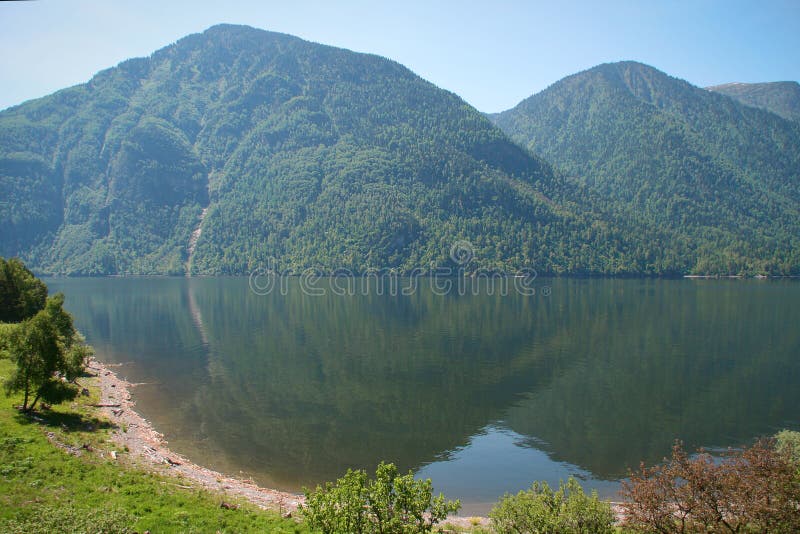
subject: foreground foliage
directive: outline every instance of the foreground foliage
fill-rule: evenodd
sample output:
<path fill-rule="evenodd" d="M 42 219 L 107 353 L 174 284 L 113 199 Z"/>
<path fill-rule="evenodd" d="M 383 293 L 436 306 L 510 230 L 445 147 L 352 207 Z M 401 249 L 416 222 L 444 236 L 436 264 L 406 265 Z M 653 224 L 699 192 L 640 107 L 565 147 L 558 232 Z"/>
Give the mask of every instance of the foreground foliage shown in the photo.
<path fill-rule="evenodd" d="M 411 472 L 400 476 L 394 464 L 381 463 L 377 468 L 375 480 L 368 480 L 366 472 L 362 470 L 350 470 L 334 484 L 329 482 L 313 491 L 306 490 L 306 503 L 301 509 L 310 526 L 325 533 L 419 533 L 430 532 L 433 526 L 445 519 L 449 513 L 456 513 L 460 507 L 459 501 L 446 501 L 441 494 L 437 497 L 432 497 L 432 485 L 430 480 L 415 480 Z"/>
<path fill-rule="evenodd" d="M 21 407 L 23 411 L 33 410 L 40 399 L 51 404 L 55 404 L 74 399 L 80 390 L 73 381 L 83 373 L 86 359 L 91 355 L 93 349 L 84 343 L 83 337 L 74 328 L 71 315 L 63 309 L 64 296 L 60 294 L 47 299 L 44 309 L 36 313 L 33 317 L 22 322 L 11 333 L 5 345 L 11 359 L 16 365 L 16 371 L 4 382 L 7 393 L 20 391 L 24 393 L 23 402 Z"/>
<path fill-rule="evenodd" d="M 490 516 L 495 531 L 504 534 L 523 533 L 540 534 L 602 534 L 614 532 L 613 522 L 614 516 L 609 503 L 599 500 L 595 491 L 590 495 L 586 495 L 581 486 L 574 478 L 570 477 L 566 484 L 560 482 L 558 490 L 553 491 L 546 482 L 535 482 L 529 490 L 522 491 L 515 495 L 506 495 L 491 511 Z"/>
<path fill-rule="evenodd" d="M 64 297 L 61 293 L 47 299 L 47 286 L 39 280 L 17 259 L 6 260 L 0 257 L 0 315 L 10 322 L 19 323 L 10 328 L 6 327 L 1 331 L 0 352 L 16 364 L 16 369 L 4 383 L 6 393 L 24 391 L 22 411 L 33 410 L 40 399 L 51 404 L 55 404 L 74 399 L 79 393 L 74 381 L 84 370 L 84 363 L 93 351 L 74 327 L 72 316 L 63 309 Z"/>
<path fill-rule="evenodd" d="M 631 473 L 629 481 L 623 483 L 625 525 L 637 531 L 665 533 L 712 532 L 751 532 L 792 533 L 800 531 L 800 514 L 797 507 L 800 502 L 800 479 L 797 460 L 791 456 L 788 447 L 776 448 L 774 440 L 763 440 L 739 452 L 730 452 L 720 461 L 715 461 L 709 454 L 702 452 L 692 457 L 687 454 L 679 442 L 674 445 L 671 459 L 662 465 L 649 468 L 642 465 L 638 473 Z"/>

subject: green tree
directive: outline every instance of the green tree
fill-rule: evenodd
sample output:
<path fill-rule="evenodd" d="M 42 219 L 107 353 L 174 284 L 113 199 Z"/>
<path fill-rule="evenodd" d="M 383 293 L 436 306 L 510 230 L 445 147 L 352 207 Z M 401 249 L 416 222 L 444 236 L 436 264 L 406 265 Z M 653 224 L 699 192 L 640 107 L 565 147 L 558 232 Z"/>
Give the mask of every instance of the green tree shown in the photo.
<path fill-rule="evenodd" d="M 375 480 L 368 480 L 366 472 L 362 470 L 350 470 L 334 484 L 329 482 L 312 492 L 305 490 L 306 502 L 302 510 L 311 527 L 326 533 L 418 533 L 431 532 L 433 526 L 446 518 L 448 514 L 457 512 L 460 507 L 460 501 L 446 501 L 442 495 L 433 498 L 431 479 L 415 480 L 412 473 L 400 476 L 395 464 L 382 462 L 377 468 Z"/>
<path fill-rule="evenodd" d="M 600 500 L 595 492 L 587 496 L 581 486 L 574 478 L 570 477 L 566 484 L 560 483 L 558 490 L 553 491 L 546 482 L 535 482 L 529 490 L 522 491 L 515 495 L 506 495 L 489 513 L 495 530 L 499 533 L 511 533 L 586 534 L 601 534 L 614 532 L 613 522 L 614 517 L 609 503 Z"/>
<path fill-rule="evenodd" d="M 47 295 L 47 288 L 45 284 L 34 276 L 19 259 L 15 258 L 8 259 L 0 258 L 0 322 L 17 323 L 32 316 L 44 308 Z"/>
<path fill-rule="evenodd" d="M 63 309 L 64 295 L 59 294 L 47 299 L 44 308 L 32 317 L 22 322 L 11 334 L 7 344 L 11 358 L 16 364 L 15 371 L 5 384 L 7 394 L 20 391 L 24 392 L 22 411 L 32 411 L 40 399 L 51 404 L 55 404 L 75 398 L 79 388 L 72 382 L 84 371 L 84 363 L 92 350 L 74 327 L 71 315 Z"/>

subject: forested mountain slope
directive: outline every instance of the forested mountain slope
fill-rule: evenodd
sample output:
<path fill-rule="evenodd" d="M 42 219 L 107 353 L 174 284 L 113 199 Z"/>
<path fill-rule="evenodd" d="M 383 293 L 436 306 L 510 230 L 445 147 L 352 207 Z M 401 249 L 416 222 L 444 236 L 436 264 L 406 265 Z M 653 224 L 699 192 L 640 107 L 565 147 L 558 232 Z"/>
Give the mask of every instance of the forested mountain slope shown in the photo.
<path fill-rule="evenodd" d="M 800 84 L 795 81 L 785 81 L 781 82 L 753 83 L 731 83 L 705 88 L 708 90 L 729 96 L 747 105 L 770 111 L 787 119 L 800 121 Z"/>
<path fill-rule="evenodd" d="M 464 268 L 512 271 L 523 268 L 556 274 L 797 273 L 799 264 L 798 125 L 635 64 L 606 65 L 568 78 L 495 119 L 531 152 L 515 144 L 487 118 L 453 94 L 436 87 L 395 62 L 242 26 L 221 25 L 185 38 L 145 58 L 133 59 L 98 74 L 89 82 L 0 112 L 0 256 L 19 256 L 39 272 L 72 275 L 129 274 L 246 274 L 258 266 L 291 271 L 345 269 L 354 273 L 390 268 L 405 274 L 417 268 L 455 266 L 450 253 L 454 244 L 469 242 L 473 253 Z M 564 172 L 556 172 L 534 152 L 554 161 Z"/>
<path fill-rule="evenodd" d="M 625 239 L 638 249 L 628 256 L 640 261 L 628 270 L 649 272 L 718 273 L 762 272 L 772 274 L 799 274 L 800 266 L 800 125 L 667 75 L 651 67 L 633 61 L 602 65 L 566 78 L 491 119 L 519 143 L 560 167 L 576 182 L 589 188 L 589 204 L 615 225 L 626 229 Z M 660 259 L 652 256 L 659 249 L 663 253 Z"/>
<path fill-rule="evenodd" d="M 258 265 L 298 271 L 306 268 L 363 270 L 389 268 L 405 272 L 417 267 L 448 266 L 452 244 L 465 239 L 475 248 L 469 268 L 510 269 L 532 267 L 542 272 L 609 272 L 623 251 L 613 230 L 571 200 L 580 196 L 546 164 L 515 145 L 485 117 L 451 93 L 437 88 L 395 62 L 247 27 L 224 25 L 185 38 L 145 58 L 130 60 L 96 75 L 90 82 L 0 112 L 0 186 L 4 193 L 0 208 L 0 256 L 19 255 L 40 272 L 88 275 L 126 273 L 246 273 Z"/>

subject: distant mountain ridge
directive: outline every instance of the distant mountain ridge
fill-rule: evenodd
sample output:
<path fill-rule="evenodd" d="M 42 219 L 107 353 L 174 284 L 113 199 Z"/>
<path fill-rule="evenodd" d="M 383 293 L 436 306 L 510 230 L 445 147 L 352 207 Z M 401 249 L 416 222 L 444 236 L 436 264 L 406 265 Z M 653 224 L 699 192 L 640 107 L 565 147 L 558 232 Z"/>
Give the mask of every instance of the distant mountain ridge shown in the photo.
<path fill-rule="evenodd" d="M 800 84 L 795 81 L 783 81 L 779 82 L 753 83 L 731 83 L 708 87 L 705 89 L 729 96 L 747 105 L 770 111 L 788 120 L 800 121 Z"/>
<path fill-rule="evenodd" d="M 798 125 L 634 63 L 606 65 L 569 77 L 493 119 L 507 134 L 457 96 L 434 86 L 395 62 L 244 26 L 220 25 L 182 39 L 145 58 L 132 59 L 97 74 L 91 81 L 0 112 L 0 256 L 20 256 L 39 273 L 74 275 L 137 274 L 246 274 L 262 266 L 279 270 L 365 273 L 380 268 L 406 274 L 439 267 L 511 272 L 525 268 L 548 274 L 657 275 L 754 273 L 800 273 L 798 205 Z M 451 255 L 454 245 L 470 247 L 465 256 Z"/>
<path fill-rule="evenodd" d="M 649 66 L 631 61 L 601 65 L 561 80 L 510 110 L 490 117 L 518 143 L 555 164 L 592 192 L 592 204 L 616 225 L 627 225 L 668 256 L 667 262 L 680 272 L 706 273 L 747 270 L 787 274 L 797 272 L 800 222 L 800 125 L 669 76 Z M 657 265 L 640 265 L 641 270 L 663 270 Z"/>

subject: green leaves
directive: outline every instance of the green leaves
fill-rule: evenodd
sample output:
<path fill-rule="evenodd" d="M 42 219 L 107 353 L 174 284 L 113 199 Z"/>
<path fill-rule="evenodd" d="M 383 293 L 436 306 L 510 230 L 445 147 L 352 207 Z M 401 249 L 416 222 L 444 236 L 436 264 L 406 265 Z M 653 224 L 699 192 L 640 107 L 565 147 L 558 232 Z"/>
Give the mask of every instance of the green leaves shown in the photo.
<path fill-rule="evenodd" d="M 91 355 L 92 351 L 74 327 L 71 315 L 63 309 L 64 295 L 59 293 L 43 302 L 43 308 L 10 330 L 4 330 L 4 337 L 0 346 L 16 365 L 16 369 L 4 384 L 7 393 L 24 391 L 23 410 L 32 410 L 40 399 L 53 405 L 72 399 L 78 394 L 78 387 L 71 382 L 82 373 L 86 359 Z M 34 295 L 47 292 L 46 287 L 41 281 L 26 282 Z M 7 265 L 14 261 L 6 262 L 0 258 Z"/>
<path fill-rule="evenodd" d="M 434 498 L 432 494 L 432 484 L 430 480 L 415 480 L 412 473 L 400 476 L 394 464 L 382 462 L 377 468 L 374 480 L 368 480 L 366 472 L 361 470 L 350 470 L 334 484 L 329 482 L 312 492 L 305 490 L 306 502 L 301 509 L 310 526 L 325 533 L 419 533 L 430 532 L 434 525 L 445 519 L 449 513 L 456 513 L 460 507 L 460 501 L 446 501 L 441 494 Z"/>
<path fill-rule="evenodd" d="M 535 482 L 529 490 L 519 492 L 517 495 L 506 495 L 493 509 L 490 514 L 494 528 L 499 533 L 562 534 L 609 534 L 614 532 L 613 522 L 614 518 L 610 505 L 598 499 L 596 492 L 586 496 L 581 486 L 574 478 L 570 477 L 566 484 L 560 482 L 558 490 L 553 491 L 546 482 Z"/>
<path fill-rule="evenodd" d="M 32 316 L 44 307 L 47 294 L 47 288 L 45 284 L 34 277 L 33 273 L 18 259 L 12 258 L 8 260 L 0 257 L 0 322 L 16 323 Z"/>

